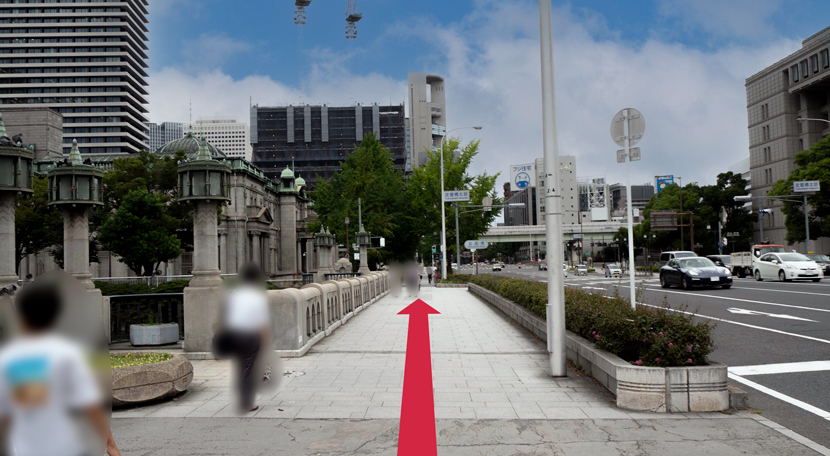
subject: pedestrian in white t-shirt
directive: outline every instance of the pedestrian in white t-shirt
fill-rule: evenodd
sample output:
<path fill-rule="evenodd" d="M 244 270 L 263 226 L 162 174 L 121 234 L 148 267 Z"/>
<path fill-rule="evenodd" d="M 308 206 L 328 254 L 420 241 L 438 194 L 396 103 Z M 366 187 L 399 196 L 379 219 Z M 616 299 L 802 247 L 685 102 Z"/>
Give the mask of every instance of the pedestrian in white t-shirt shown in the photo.
<path fill-rule="evenodd" d="M 47 284 L 31 284 L 17 295 L 16 306 L 21 333 L 19 338 L 0 350 L 0 435 L 8 428 L 7 454 L 21 456 L 82 456 L 86 450 L 81 435 L 72 420 L 73 412 L 83 412 L 101 438 L 101 450 L 111 437 L 102 405 L 102 395 L 83 348 L 71 340 L 51 332 L 62 310 L 63 302 L 58 287 Z"/>
<path fill-rule="evenodd" d="M 258 410 L 258 406 L 254 404 L 255 400 L 257 380 L 261 377 L 254 369 L 260 350 L 264 348 L 270 339 L 270 320 L 266 294 L 264 288 L 264 279 L 259 267 L 254 264 L 244 265 L 239 273 L 240 285 L 228 294 L 225 312 L 223 329 L 228 351 L 235 358 L 239 404 L 242 412 Z"/>

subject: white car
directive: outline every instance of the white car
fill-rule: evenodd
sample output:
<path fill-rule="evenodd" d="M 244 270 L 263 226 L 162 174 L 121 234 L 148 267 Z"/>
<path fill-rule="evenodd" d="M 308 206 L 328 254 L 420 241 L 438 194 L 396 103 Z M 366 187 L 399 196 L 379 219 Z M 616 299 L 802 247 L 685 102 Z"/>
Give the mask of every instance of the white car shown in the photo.
<path fill-rule="evenodd" d="M 610 264 L 612 265 L 607 265 L 605 269 L 605 276 L 608 277 L 620 277 L 622 273 L 621 268 L 616 264 Z"/>
<path fill-rule="evenodd" d="M 568 266 L 567 264 L 563 264 L 563 271 L 564 277 L 568 277 Z"/>
<path fill-rule="evenodd" d="M 585 265 L 580 264 L 576 266 L 576 276 L 583 275 L 587 276 L 588 274 L 588 267 Z"/>
<path fill-rule="evenodd" d="M 761 281 L 765 279 L 772 279 L 776 278 L 781 281 L 802 280 L 811 280 L 818 283 L 824 276 L 822 269 L 812 260 L 804 255 L 796 253 L 768 253 L 761 256 L 754 264 L 753 273 L 756 280 Z"/>

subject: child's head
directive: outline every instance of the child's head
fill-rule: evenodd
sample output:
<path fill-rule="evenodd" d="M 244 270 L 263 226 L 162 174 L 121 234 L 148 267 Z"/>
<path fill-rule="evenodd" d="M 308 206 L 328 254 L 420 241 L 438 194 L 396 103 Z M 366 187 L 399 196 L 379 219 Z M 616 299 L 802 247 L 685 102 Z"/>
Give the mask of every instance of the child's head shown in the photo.
<path fill-rule="evenodd" d="M 41 283 L 30 285 L 24 288 L 17 294 L 16 300 L 16 309 L 24 329 L 29 332 L 44 332 L 50 330 L 57 321 L 63 306 L 63 301 L 57 284 L 53 283 Z"/>

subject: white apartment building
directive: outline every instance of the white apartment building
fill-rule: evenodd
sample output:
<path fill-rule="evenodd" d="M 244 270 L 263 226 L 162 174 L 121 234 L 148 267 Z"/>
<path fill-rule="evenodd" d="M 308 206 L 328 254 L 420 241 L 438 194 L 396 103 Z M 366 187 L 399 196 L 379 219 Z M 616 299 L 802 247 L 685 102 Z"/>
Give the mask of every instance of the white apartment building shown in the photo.
<path fill-rule="evenodd" d="M 147 151 L 154 152 L 159 148 L 168 143 L 174 140 L 182 138 L 184 135 L 183 124 L 174 122 L 164 122 L 159 124 L 148 122 L 144 124 L 147 127 L 149 138 L 146 144 L 148 146 Z"/>
<path fill-rule="evenodd" d="M 253 149 L 250 140 L 250 129 L 247 123 L 239 122 L 235 118 L 226 117 L 199 117 L 195 122 L 185 128 L 186 131 L 192 131 L 198 137 L 204 135 L 209 142 L 214 145 L 229 157 L 240 157 L 252 162 Z"/>

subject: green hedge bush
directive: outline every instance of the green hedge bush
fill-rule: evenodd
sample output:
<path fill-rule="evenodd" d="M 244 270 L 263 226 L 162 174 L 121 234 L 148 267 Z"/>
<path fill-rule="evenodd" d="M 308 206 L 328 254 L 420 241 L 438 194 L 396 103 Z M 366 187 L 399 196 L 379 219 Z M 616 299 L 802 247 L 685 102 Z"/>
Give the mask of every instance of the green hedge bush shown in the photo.
<path fill-rule="evenodd" d="M 184 288 L 189 284 L 189 280 L 174 280 L 169 282 L 160 283 L 158 287 L 153 287 L 149 286 L 145 283 L 135 283 L 131 284 L 119 283 L 111 283 L 100 281 L 94 281 L 95 287 L 101 290 L 103 296 L 142 294 L 165 293 L 182 293 Z"/>
<path fill-rule="evenodd" d="M 437 283 L 460 284 L 466 284 L 471 282 L 473 275 L 467 274 L 458 274 L 456 275 L 451 275 L 446 278 L 443 278 L 435 282 Z"/>
<path fill-rule="evenodd" d="M 639 306 L 636 310 L 631 308 L 628 300 L 613 296 L 605 296 L 565 287 L 565 309 L 567 329 L 593 342 L 596 347 L 608 351 L 633 364 L 639 365 L 667 367 L 705 365 L 707 356 L 713 349 L 712 326 L 707 322 L 695 322 L 693 316 L 661 309 L 656 309 Z M 546 283 L 488 275 L 480 275 L 471 277 L 470 282 L 494 292 L 530 310 L 542 318 L 546 318 L 547 290 Z"/>

